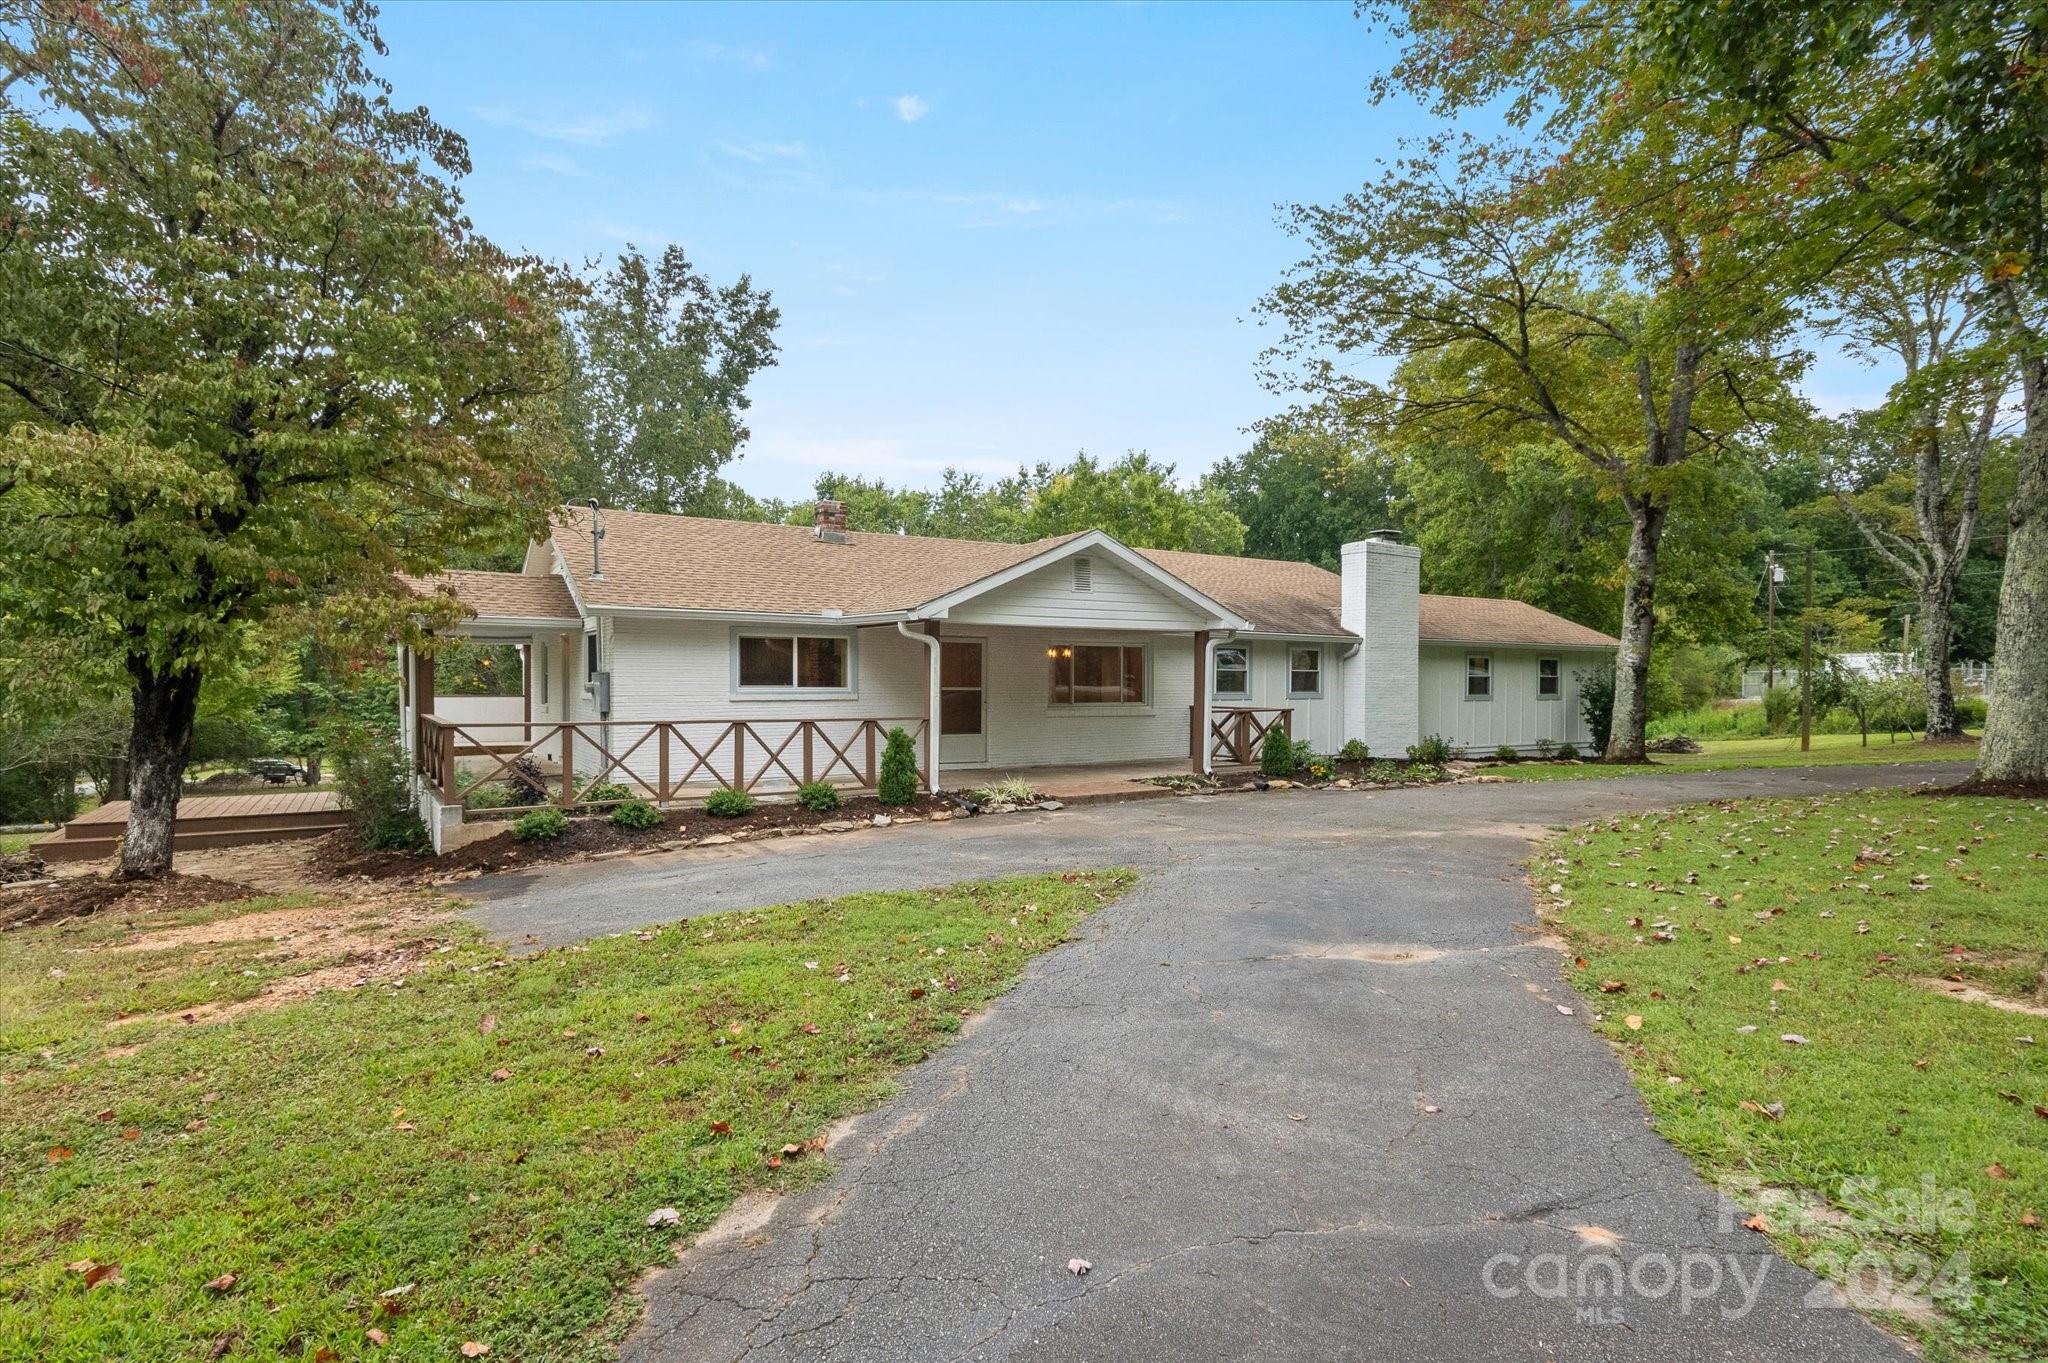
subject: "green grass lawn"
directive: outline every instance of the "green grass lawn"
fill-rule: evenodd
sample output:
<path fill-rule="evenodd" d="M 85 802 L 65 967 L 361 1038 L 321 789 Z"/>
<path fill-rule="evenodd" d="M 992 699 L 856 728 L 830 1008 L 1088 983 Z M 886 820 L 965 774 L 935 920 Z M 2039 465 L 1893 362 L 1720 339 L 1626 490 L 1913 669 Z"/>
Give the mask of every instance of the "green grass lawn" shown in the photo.
<path fill-rule="evenodd" d="M 1801 751 L 1797 736 L 1702 741 L 1702 753 L 1658 755 L 1648 764 L 1563 764 L 1532 761 L 1512 764 L 1489 764 L 1488 772 L 1520 780 L 1594 779 L 1631 775 L 1758 768 L 1884 764 L 1929 761 L 1974 761 L 1977 743 L 1929 744 L 1915 740 L 1892 743 L 1875 734 L 1866 747 L 1858 735 L 1815 734 L 1811 751 Z"/>
<path fill-rule="evenodd" d="M 22 851 L 34 842 L 49 835 L 41 831 L 15 834 L 0 834 L 0 855 L 10 855 Z"/>
<path fill-rule="evenodd" d="M 931 1052 L 1094 909 L 1129 887 L 1128 871 L 1095 871 L 901 893 L 869 894 L 707 917 L 508 962 L 455 918 L 433 917 L 404 931 L 429 940 L 404 984 L 343 988 L 217 1022 L 181 1022 L 180 1011 L 252 997 L 277 978 L 328 962 L 277 959 L 271 939 L 117 951 L 130 929 L 107 920 L 10 935 L 0 956 L 0 1359 L 458 1359 L 466 1341 L 489 1346 L 493 1360 L 601 1358 L 632 1317 L 629 1283 L 750 1188 L 797 1186 L 826 1172 L 814 1143 L 829 1122 L 885 1098 L 901 1068 Z M 273 902 L 150 920 L 148 930 L 279 906 Z M 658 1208 L 676 1208 L 678 1224 L 648 1227 Z M 112 1264 L 119 1272 L 89 1286 L 87 1268 Z M 151 1015 L 110 1030 L 119 1013 Z"/>
<path fill-rule="evenodd" d="M 1932 1320 L 1894 1322 L 1923 1338 L 1933 1358 L 2039 1359 L 2048 1349 L 2048 1018 L 1943 996 L 1913 981 L 1954 977 L 2015 1002 L 2048 1004 L 2031 986 L 2048 961 L 2048 809 L 2011 800 L 1860 794 L 1808 800 L 1725 802 L 1604 823 L 1559 837 L 1533 867 L 1540 900 L 1577 957 L 1566 973 L 1596 1012 L 1595 1027 L 1619 1047 L 1661 1132 L 1714 1178 L 1758 1183 L 1743 1203 L 1762 1208 L 1773 1238 L 1792 1256 L 1832 1277 L 1862 1251 L 1881 1256 L 1900 1290 L 1916 1296 L 1913 1254 L 1936 1270 L 1965 1254 L 1973 1301 L 1937 1298 Z M 1896 1190 L 1937 1214 L 1868 1216 L 1834 1225 L 1865 1196 L 1851 1180 L 1864 1178 L 1881 1197 Z M 1816 1214 L 1795 1215 L 1775 1189 L 1817 1195 Z"/>

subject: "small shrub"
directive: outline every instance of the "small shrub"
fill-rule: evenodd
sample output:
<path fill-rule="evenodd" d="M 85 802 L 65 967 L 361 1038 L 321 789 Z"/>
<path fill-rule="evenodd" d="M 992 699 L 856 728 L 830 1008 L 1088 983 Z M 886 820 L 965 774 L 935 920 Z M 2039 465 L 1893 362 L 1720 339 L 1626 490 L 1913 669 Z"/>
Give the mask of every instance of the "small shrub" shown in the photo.
<path fill-rule="evenodd" d="M 482 810 L 502 808 L 510 803 L 508 790 L 503 786 L 495 783 L 478 783 L 472 778 L 465 784 L 459 786 L 460 801 L 467 809 Z"/>
<path fill-rule="evenodd" d="M 801 807 L 812 812 L 825 813 L 838 809 L 842 803 L 838 788 L 828 781 L 816 780 L 799 785 L 795 793 L 795 801 Z"/>
<path fill-rule="evenodd" d="M 510 807 L 523 807 L 536 805 L 544 802 L 548 785 L 545 771 L 537 759 L 529 755 L 520 757 L 512 763 L 504 784 L 507 794 L 505 804 Z"/>
<path fill-rule="evenodd" d="M 1514 746 L 1503 744 L 1497 747 L 1494 754 L 1495 761 L 1502 763 L 1515 763 L 1519 761 L 1521 754 Z"/>
<path fill-rule="evenodd" d="M 1413 783 L 1428 783 L 1437 782 L 1447 779 L 1449 773 L 1440 765 L 1432 763 L 1412 763 L 1407 770 L 1406 779 Z"/>
<path fill-rule="evenodd" d="M 326 750 L 333 767 L 338 799 L 349 814 L 361 845 L 370 850 L 414 850 L 428 845 L 428 834 L 417 812 L 407 756 L 390 731 L 372 726 L 352 726 L 337 729 L 329 739 Z"/>
<path fill-rule="evenodd" d="M 1016 777 L 1009 777 L 999 782 L 970 792 L 971 798 L 982 804 L 998 803 L 1019 805 L 1032 803 L 1040 799 L 1039 792 L 1026 781 Z"/>
<path fill-rule="evenodd" d="M 1346 742 L 1338 755 L 1342 761 L 1361 764 L 1367 762 L 1370 757 L 1368 745 L 1361 740 L 1353 739 Z"/>
<path fill-rule="evenodd" d="M 751 812 L 755 807 L 755 801 L 748 792 L 726 788 L 722 788 L 708 795 L 705 804 L 706 813 L 723 818 L 739 817 Z"/>
<path fill-rule="evenodd" d="M 618 805 L 612 809 L 609 818 L 614 825 L 631 830 L 643 830 L 660 825 L 663 821 L 663 815 L 655 806 L 644 800 L 632 799 Z"/>
<path fill-rule="evenodd" d="M 906 730 L 898 726 L 890 729 L 878 777 L 877 796 L 880 803 L 887 805 L 904 805 L 912 803 L 917 797 L 918 777 L 915 743 Z"/>
<path fill-rule="evenodd" d="M 1788 734 L 1797 731 L 1799 714 L 1799 692 L 1796 684 L 1776 686 L 1766 692 L 1763 699 L 1766 731 L 1771 734 Z"/>
<path fill-rule="evenodd" d="M 1402 780 L 1402 770 L 1390 761 L 1382 760 L 1372 764 L 1365 773 L 1366 778 L 1374 782 L 1393 783 Z"/>
<path fill-rule="evenodd" d="M 1453 750 L 1450 741 L 1441 735 L 1432 734 L 1424 737 L 1418 744 L 1410 746 L 1406 751 L 1409 762 L 1439 765 L 1451 760 Z"/>
<path fill-rule="evenodd" d="M 550 807 L 535 810 L 523 816 L 514 824 L 512 832 L 515 839 L 524 842 L 547 842 L 561 837 L 568 830 L 568 818 L 560 809 Z"/>
<path fill-rule="evenodd" d="M 1546 760 L 1553 756 L 1556 748 L 1555 742 L 1547 738 L 1539 738 L 1534 745 L 1538 759 Z"/>
<path fill-rule="evenodd" d="M 1580 759 L 1580 752 L 1576 745 L 1568 742 L 1558 745 L 1554 756 L 1561 761 L 1576 761 Z"/>
<path fill-rule="evenodd" d="M 1285 732 L 1276 724 L 1266 730 L 1261 746 L 1260 769 L 1263 775 L 1274 778 L 1291 776 L 1297 768 L 1295 748 Z"/>
<path fill-rule="evenodd" d="M 1605 752 L 1611 732 L 1616 684 L 1615 667 L 1610 664 L 1574 673 L 1580 692 L 1581 709 L 1596 752 Z"/>
<path fill-rule="evenodd" d="M 613 782 L 598 782 L 585 787 L 577 796 L 577 803 L 582 804 L 617 803 L 635 798 L 635 792 L 626 785 Z"/>

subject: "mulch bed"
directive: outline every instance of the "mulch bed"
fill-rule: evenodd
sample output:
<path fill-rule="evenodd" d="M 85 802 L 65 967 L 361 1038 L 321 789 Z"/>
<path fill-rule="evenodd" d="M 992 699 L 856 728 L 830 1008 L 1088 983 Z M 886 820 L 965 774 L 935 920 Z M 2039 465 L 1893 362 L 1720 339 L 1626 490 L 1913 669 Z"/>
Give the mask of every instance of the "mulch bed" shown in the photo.
<path fill-rule="evenodd" d="M 1949 786 L 1935 788 L 1921 787 L 1913 793 L 1930 797 L 1973 796 L 2037 801 L 2048 800 L 2048 783 L 2019 781 L 1978 781 L 1971 779 Z"/>
<path fill-rule="evenodd" d="M 69 877 L 51 885 L 8 892 L 0 897 L 0 931 L 115 911 L 132 916 L 257 898 L 262 892 L 249 886 L 205 876 L 174 874 L 157 880 L 125 881 L 97 875 Z"/>
<path fill-rule="evenodd" d="M 566 861 L 609 852 L 646 849 L 680 840 L 838 823 L 869 823 L 877 814 L 924 819 L 939 811 L 958 811 L 955 800 L 921 795 L 909 805 L 886 806 L 870 795 L 847 798 L 837 810 L 819 813 L 791 803 L 759 804 L 747 816 L 717 818 L 698 808 L 666 812 L 662 824 L 639 830 L 620 828 L 602 814 L 571 817 L 566 833 L 550 841 L 521 842 L 511 835 L 512 819 L 502 822 L 505 831 L 471 842 L 439 857 L 398 852 L 363 852 L 347 831 L 330 835 L 314 850 L 313 863 L 323 873 L 338 878 L 438 880 L 514 869 L 529 865 Z"/>

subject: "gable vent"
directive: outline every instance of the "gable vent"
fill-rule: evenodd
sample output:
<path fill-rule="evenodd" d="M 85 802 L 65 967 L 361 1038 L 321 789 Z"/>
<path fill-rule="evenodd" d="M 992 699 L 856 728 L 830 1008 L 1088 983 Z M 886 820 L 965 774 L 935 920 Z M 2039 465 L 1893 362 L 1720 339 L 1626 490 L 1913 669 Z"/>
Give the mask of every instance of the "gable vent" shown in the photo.
<path fill-rule="evenodd" d="M 1091 560 L 1086 557 L 1078 557 L 1073 560 L 1073 572 L 1074 590 L 1078 592 L 1088 592 L 1092 590 L 1092 569 Z"/>

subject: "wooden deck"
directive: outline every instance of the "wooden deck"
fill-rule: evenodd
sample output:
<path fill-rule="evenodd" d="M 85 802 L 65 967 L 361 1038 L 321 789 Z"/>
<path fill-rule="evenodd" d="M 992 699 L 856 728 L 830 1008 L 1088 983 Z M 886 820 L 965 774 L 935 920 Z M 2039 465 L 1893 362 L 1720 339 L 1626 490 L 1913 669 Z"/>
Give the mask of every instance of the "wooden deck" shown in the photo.
<path fill-rule="evenodd" d="M 216 796 L 187 796 L 180 801 L 173 844 L 177 850 L 230 846 L 316 836 L 346 825 L 346 816 L 333 792 L 280 790 L 274 793 Z M 114 855 L 128 818 L 129 802 L 116 800 L 80 816 L 33 845 L 36 852 L 52 862 L 93 860 Z"/>

